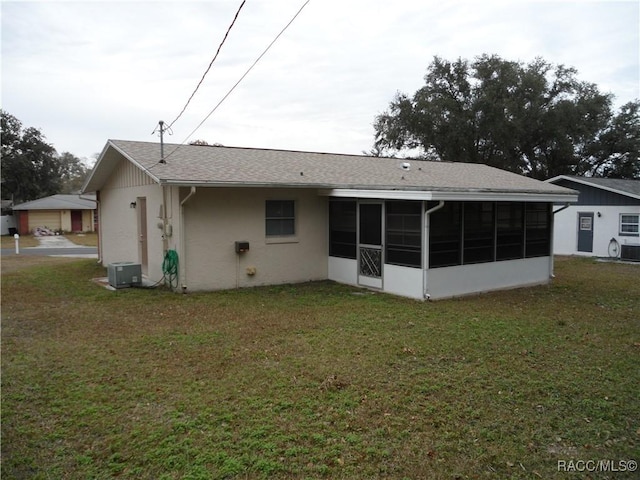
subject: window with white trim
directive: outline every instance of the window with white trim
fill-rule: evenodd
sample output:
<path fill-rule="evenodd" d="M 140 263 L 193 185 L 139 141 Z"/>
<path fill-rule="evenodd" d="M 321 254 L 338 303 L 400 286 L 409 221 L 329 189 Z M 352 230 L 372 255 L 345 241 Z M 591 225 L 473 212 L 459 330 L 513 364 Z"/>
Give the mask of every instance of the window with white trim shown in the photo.
<path fill-rule="evenodd" d="M 619 234 L 623 236 L 640 236 L 640 215 L 636 214 L 620 214 L 620 223 Z"/>

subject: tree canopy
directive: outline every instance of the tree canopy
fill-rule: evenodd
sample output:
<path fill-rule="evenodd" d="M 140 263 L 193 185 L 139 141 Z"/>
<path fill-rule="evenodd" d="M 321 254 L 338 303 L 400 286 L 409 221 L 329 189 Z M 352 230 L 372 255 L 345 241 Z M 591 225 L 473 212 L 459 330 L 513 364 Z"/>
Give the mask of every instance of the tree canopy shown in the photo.
<path fill-rule="evenodd" d="M 88 171 L 88 167 L 77 157 L 68 152 L 58 155 L 54 147 L 46 142 L 44 135 L 38 129 L 31 127 L 23 128 L 22 124 L 15 116 L 0 110 L 0 124 L 1 132 L 0 145 L 2 184 L 2 199 L 12 199 L 16 204 L 58 193 L 73 193 L 79 191 L 83 181 Z"/>
<path fill-rule="evenodd" d="M 472 61 L 460 59 L 453 62 L 436 57 L 428 68 L 424 85 L 412 97 L 398 92 L 387 111 L 375 117 L 374 153 L 393 154 L 417 149 L 422 157 L 433 160 L 482 163 L 541 179 L 563 174 L 625 178 L 640 178 L 640 101 L 636 100 L 623 106 L 615 113 L 612 107 L 613 96 L 599 91 L 595 84 L 579 81 L 575 69 L 561 65 L 553 65 L 539 58 L 527 64 L 505 60 L 495 55 L 483 55 Z"/>

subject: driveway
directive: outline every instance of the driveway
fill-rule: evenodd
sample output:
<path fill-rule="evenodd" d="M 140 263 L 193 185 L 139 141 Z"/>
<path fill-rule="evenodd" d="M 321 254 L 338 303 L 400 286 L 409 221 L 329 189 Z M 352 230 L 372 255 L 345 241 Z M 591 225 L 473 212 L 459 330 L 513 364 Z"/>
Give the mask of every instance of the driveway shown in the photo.
<path fill-rule="evenodd" d="M 75 244 L 63 236 L 45 236 L 37 238 L 40 244 L 38 247 L 20 247 L 20 255 L 32 255 L 49 256 L 66 257 L 89 258 L 98 258 L 96 247 L 90 247 L 80 246 Z M 2 249 L 0 253 L 3 256 L 15 256 L 15 249 Z"/>

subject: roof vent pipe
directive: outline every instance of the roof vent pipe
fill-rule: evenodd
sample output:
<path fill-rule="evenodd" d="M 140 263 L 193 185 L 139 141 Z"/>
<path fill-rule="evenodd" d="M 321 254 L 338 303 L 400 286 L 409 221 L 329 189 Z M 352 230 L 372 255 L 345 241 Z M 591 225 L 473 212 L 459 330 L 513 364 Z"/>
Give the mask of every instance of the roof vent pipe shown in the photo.
<path fill-rule="evenodd" d="M 406 171 L 410 170 L 410 163 L 408 162 L 404 162 L 401 164 L 401 168 Z"/>

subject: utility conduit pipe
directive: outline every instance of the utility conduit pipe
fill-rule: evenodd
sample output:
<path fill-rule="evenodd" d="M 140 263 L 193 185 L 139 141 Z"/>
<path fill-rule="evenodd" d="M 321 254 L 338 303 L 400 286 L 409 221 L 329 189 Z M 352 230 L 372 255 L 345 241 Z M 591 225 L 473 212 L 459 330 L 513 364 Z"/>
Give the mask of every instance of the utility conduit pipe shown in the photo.
<path fill-rule="evenodd" d="M 180 256 L 181 260 L 180 265 L 182 271 L 180 275 L 182 292 L 186 294 L 187 286 L 187 263 L 186 250 L 185 227 L 185 221 L 184 206 L 196 193 L 196 187 L 192 185 L 190 192 L 180 203 Z"/>

